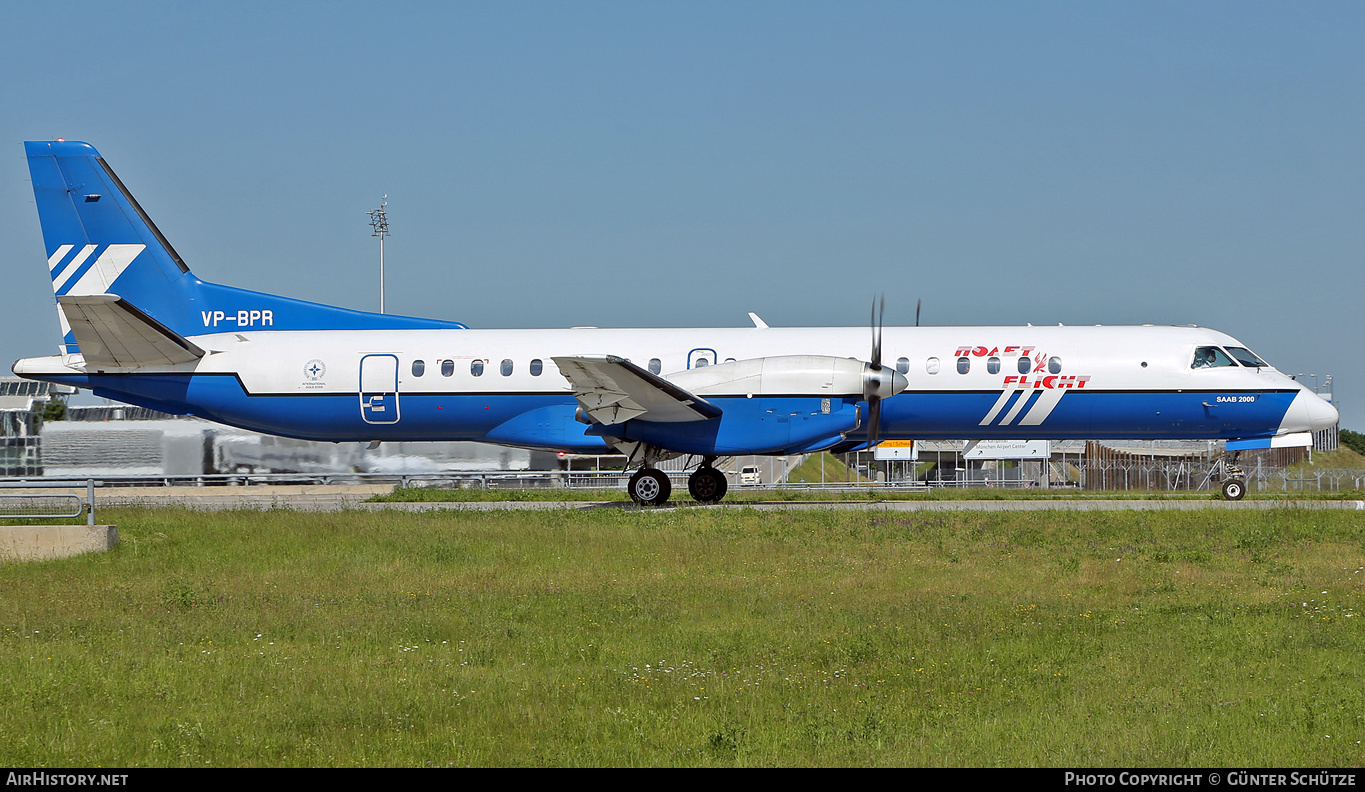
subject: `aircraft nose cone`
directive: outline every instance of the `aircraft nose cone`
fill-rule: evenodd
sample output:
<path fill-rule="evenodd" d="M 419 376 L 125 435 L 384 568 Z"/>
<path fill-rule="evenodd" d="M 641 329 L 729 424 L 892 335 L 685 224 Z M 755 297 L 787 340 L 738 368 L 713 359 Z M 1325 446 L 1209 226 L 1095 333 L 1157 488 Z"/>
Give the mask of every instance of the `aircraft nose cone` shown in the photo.
<path fill-rule="evenodd" d="M 1312 431 L 1317 431 L 1330 428 L 1339 422 L 1339 412 L 1333 405 L 1315 394 L 1308 394 L 1308 409 Z"/>
<path fill-rule="evenodd" d="M 1296 431 L 1314 432 L 1330 428 L 1338 423 L 1339 417 L 1337 409 L 1331 404 L 1307 389 L 1301 389 L 1292 403 L 1290 412 L 1298 426 L 1294 427 Z"/>

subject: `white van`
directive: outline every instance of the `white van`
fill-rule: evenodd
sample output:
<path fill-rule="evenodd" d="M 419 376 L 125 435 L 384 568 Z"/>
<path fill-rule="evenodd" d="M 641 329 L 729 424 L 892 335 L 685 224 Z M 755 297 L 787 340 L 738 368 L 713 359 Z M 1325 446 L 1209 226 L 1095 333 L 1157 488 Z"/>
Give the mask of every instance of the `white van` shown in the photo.
<path fill-rule="evenodd" d="M 752 465 L 741 467 L 739 475 L 739 481 L 741 485 L 756 485 L 760 483 L 759 467 Z"/>

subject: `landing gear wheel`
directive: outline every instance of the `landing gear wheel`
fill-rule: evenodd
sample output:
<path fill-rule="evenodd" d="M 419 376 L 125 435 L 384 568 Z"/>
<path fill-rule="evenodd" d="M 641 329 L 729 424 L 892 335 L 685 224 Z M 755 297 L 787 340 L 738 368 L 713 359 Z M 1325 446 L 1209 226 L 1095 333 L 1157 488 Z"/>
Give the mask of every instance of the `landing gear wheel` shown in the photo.
<path fill-rule="evenodd" d="M 658 506 L 666 503 L 671 494 L 671 483 L 667 475 L 660 471 L 652 468 L 642 468 L 630 478 L 628 485 L 628 491 L 632 499 L 638 504 L 644 506 Z"/>
<path fill-rule="evenodd" d="M 728 490 L 728 483 L 724 475 L 714 468 L 708 466 L 700 468 L 689 476 L 688 483 L 689 492 L 695 500 L 701 503 L 715 503 L 721 501 Z"/>
<path fill-rule="evenodd" d="M 1240 500 L 1245 496 L 1245 482 L 1241 479 L 1232 478 L 1223 482 L 1222 487 L 1222 493 L 1225 500 L 1235 501 Z"/>

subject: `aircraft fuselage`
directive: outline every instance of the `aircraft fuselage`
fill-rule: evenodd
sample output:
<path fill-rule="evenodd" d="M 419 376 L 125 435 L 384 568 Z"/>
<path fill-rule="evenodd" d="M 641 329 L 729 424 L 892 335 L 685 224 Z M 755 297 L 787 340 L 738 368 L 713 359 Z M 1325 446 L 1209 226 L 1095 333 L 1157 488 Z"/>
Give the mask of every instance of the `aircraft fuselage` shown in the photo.
<path fill-rule="evenodd" d="M 497 330 L 255 331 L 216 333 L 188 337 L 209 353 L 195 362 L 135 373 L 79 371 L 64 365 L 60 357 L 20 360 L 16 374 L 91 388 L 100 395 L 273 434 L 327 441 L 472 440 L 583 453 L 602 453 L 607 445 L 574 416 L 579 406 L 552 357 L 606 352 L 655 369 L 663 376 L 735 360 L 802 354 L 863 359 L 870 343 L 868 328 L 746 328 Z M 887 328 L 884 332 L 885 365 L 901 367 L 909 386 L 883 403 L 881 439 L 1249 438 L 1320 428 L 1312 413 L 1320 399 L 1271 366 L 1192 367 L 1196 348 L 1243 346 L 1223 333 L 1197 327 L 1026 327 Z M 728 416 L 777 421 L 821 414 L 820 398 L 808 394 L 748 393 L 710 397 Z M 843 434 L 850 440 L 866 434 L 862 427 Z"/>

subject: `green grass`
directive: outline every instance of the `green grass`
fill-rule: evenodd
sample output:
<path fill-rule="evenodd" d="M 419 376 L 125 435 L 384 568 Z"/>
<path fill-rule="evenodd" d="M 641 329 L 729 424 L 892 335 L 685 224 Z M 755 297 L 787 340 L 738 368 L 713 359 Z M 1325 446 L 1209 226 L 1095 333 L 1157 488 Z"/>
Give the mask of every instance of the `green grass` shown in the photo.
<path fill-rule="evenodd" d="M 788 473 L 786 480 L 793 483 L 808 482 L 813 484 L 822 482 L 827 483 L 867 482 L 866 480 L 827 451 L 808 455 L 803 462 Z"/>
<path fill-rule="evenodd" d="M 799 766 L 828 765 L 1025 766 L 1358 766 L 1365 732 L 1365 687 L 1359 684 L 1364 559 L 1361 518 L 1350 512 L 1099 512 L 991 513 L 771 512 L 691 509 L 409 514 L 107 510 L 100 517 L 118 524 L 123 541 L 114 552 L 34 564 L 0 563 L 0 764 L 12 766 L 464 765 Z"/>

